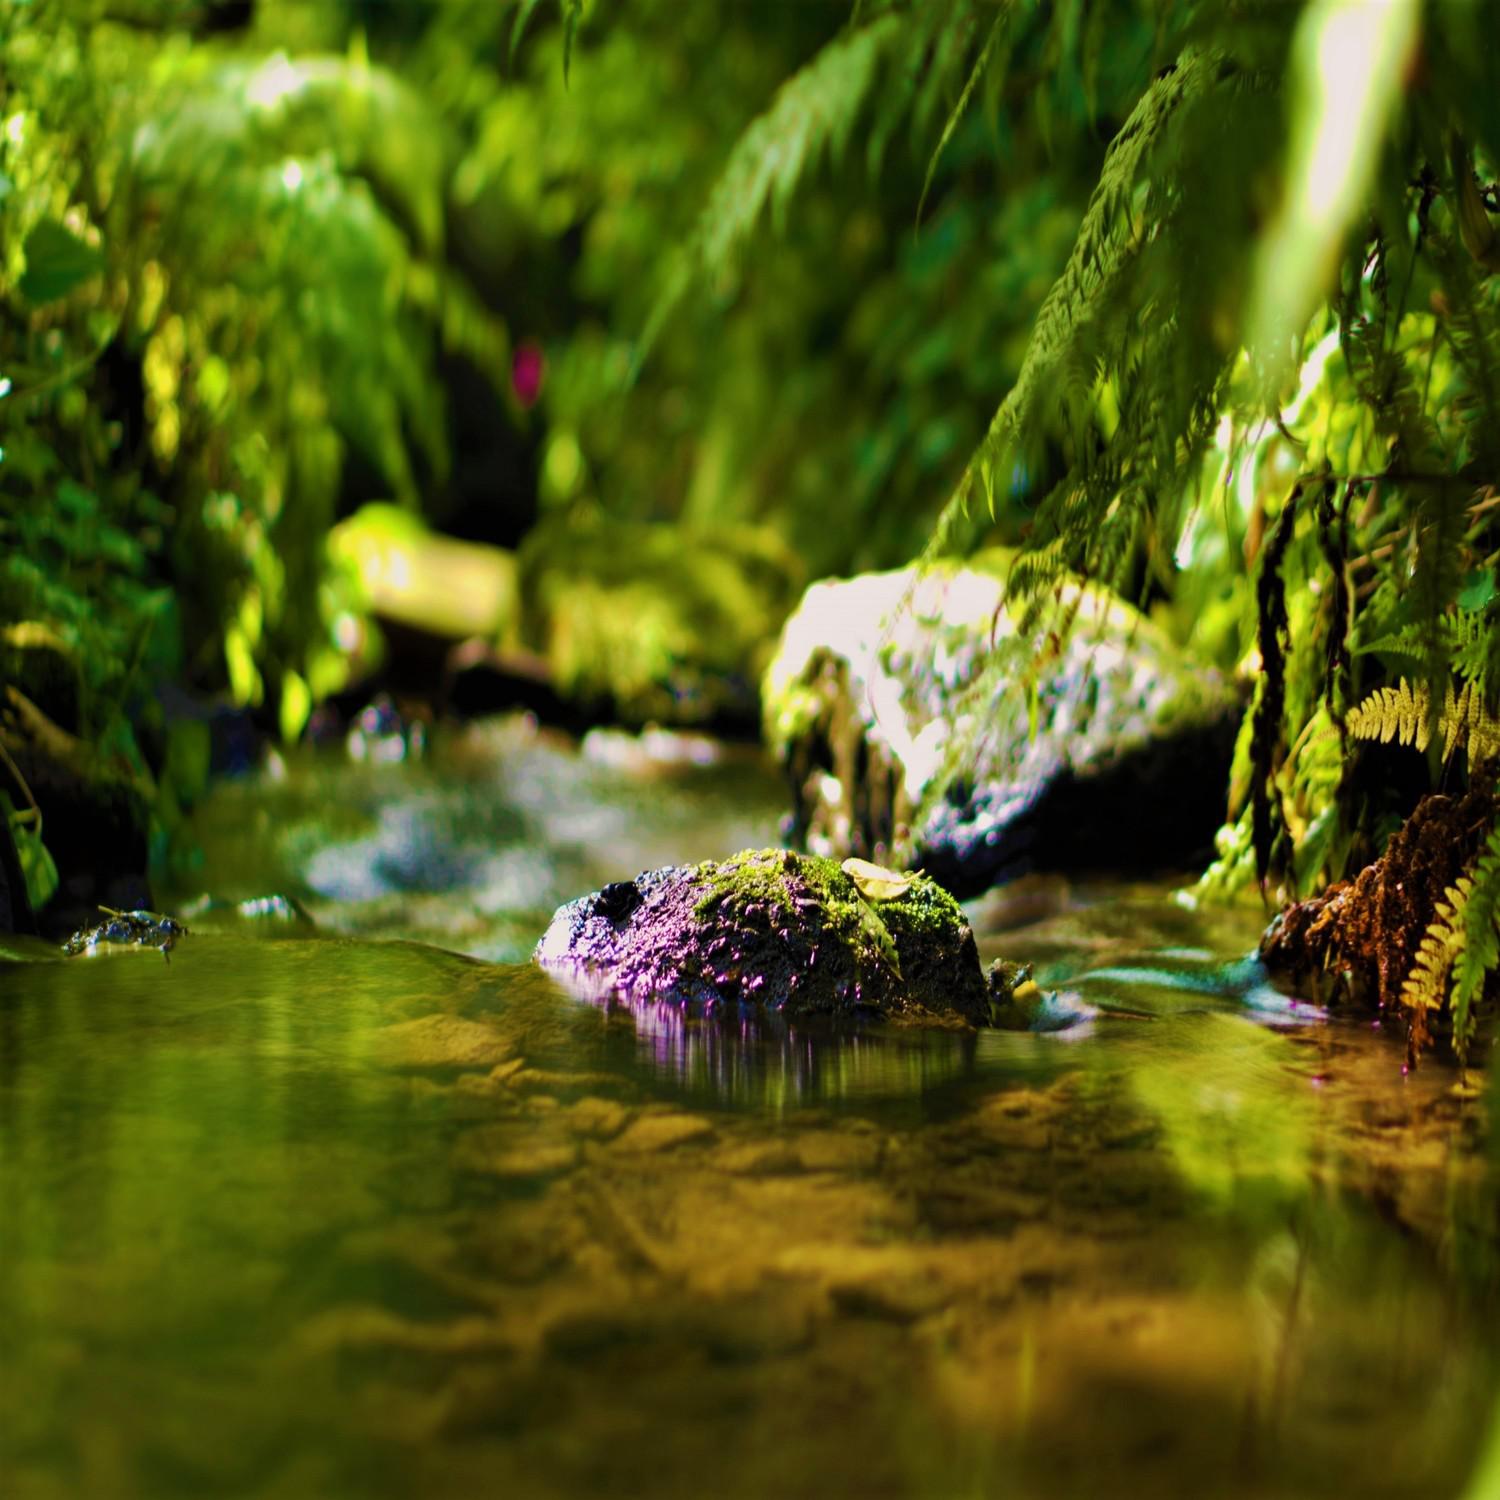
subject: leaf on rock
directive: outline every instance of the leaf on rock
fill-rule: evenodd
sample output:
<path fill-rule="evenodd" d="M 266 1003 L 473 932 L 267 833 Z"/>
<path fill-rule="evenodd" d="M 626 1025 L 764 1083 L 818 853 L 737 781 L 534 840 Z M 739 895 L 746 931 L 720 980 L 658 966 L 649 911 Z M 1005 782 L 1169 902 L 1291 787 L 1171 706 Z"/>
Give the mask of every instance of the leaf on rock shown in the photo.
<path fill-rule="evenodd" d="M 842 862 L 841 868 L 867 900 L 878 901 L 895 899 L 905 894 L 916 880 L 916 874 L 896 872 L 852 856 Z"/>

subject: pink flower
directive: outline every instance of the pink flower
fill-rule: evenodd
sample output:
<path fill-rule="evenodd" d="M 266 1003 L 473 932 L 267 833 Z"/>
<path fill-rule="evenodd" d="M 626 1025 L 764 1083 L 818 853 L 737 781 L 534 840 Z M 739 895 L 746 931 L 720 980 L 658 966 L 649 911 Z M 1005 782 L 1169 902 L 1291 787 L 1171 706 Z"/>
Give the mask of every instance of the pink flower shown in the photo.
<path fill-rule="evenodd" d="M 546 367 L 545 356 L 539 344 L 529 340 L 520 344 L 514 351 L 511 372 L 513 392 L 523 408 L 531 408 L 538 399 L 545 379 Z"/>

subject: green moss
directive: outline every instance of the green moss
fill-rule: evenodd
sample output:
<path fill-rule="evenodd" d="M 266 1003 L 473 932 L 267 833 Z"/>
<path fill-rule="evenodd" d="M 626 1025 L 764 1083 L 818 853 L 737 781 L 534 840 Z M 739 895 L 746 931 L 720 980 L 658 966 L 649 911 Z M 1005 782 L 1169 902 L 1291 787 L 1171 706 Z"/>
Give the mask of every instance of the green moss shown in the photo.
<path fill-rule="evenodd" d="M 957 902 L 936 883 L 921 875 L 897 898 L 867 901 L 836 860 L 779 850 L 748 850 L 722 862 L 707 862 L 697 870 L 705 891 L 695 908 L 695 914 L 707 921 L 728 906 L 738 915 L 759 909 L 776 925 L 805 927 L 814 911 L 822 927 L 849 950 L 860 973 L 882 966 L 901 978 L 904 959 L 955 949 L 968 933 L 966 920 Z"/>

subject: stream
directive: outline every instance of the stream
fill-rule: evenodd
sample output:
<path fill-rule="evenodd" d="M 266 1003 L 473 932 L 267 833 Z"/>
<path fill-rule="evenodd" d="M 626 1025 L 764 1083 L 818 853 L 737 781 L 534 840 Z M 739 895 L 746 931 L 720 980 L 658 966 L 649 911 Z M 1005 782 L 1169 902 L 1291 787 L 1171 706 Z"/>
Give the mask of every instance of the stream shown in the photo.
<path fill-rule="evenodd" d="M 578 1001 L 525 960 L 556 904 L 642 869 L 775 842 L 784 799 L 777 777 L 749 753 L 688 741 L 593 734 L 582 750 L 514 718 L 441 735 L 421 761 L 356 764 L 328 751 L 216 789 L 197 817 L 204 867 L 160 906 L 286 893 L 312 918 L 242 918 L 231 903 L 197 910 L 173 952 L 116 949 L 76 960 L 15 940 L 0 967 L 0 1491 L 10 1500 L 134 1497 L 732 1497 L 1483 1496 L 1500 1349 L 1497 1182 L 1485 1103 L 1438 1060 L 1404 1076 L 1399 1037 L 1271 995 L 1232 966 L 1255 945 L 1259 912 L 1193 913 L 1156 886 L 1035 879 L 970 904 L 983 958 L 1021 958 L 1084 1019 L 1051 1033 L 960 1033 L 747 1020 L 705 1023 L 673 1010 Z"/>

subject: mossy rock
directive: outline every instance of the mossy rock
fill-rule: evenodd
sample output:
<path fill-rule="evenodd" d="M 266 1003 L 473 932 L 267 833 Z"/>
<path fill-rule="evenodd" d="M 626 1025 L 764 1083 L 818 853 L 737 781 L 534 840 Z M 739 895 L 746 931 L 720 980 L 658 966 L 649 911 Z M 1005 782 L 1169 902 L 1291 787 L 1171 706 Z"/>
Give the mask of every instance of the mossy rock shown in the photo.
<path fill-rule="evenodd" d="M 920 875 L 886 885 L 864 881 L 872 896 L 837 861 L 780 850 L 746 851 L 726 861 L 658 869 L 560 907 L 536 951 L 537 962 L 592 997 L 675 1002 L 710 1011 L 749 1003 L 792 1017 L 870 1015 L 941 1024 L 990 1025 L 992 993 L 981 970 L 973 933 L 959 905 L 936 883 Z"/>
<path fill-rule="evenodd" d="M 1138 870 L 1187 866 L 1208 853 L 1221 817 L 1241 697 L 1224 676 L 1196 662 L 1148 619 L 1104 590 L 1065 577 L 1030 611 L 1012 602 L 1006 587 L 1015 554 L 995 549 L 963 563 L 941 562 L 814 584 L 788 621 L 763 685 L 764 734 L 793 786 L 789 841 L 820 855 L 861 857 L 902 868 L 920 867 L 958 895 L 970 895 L 1032 869 Z"/>

